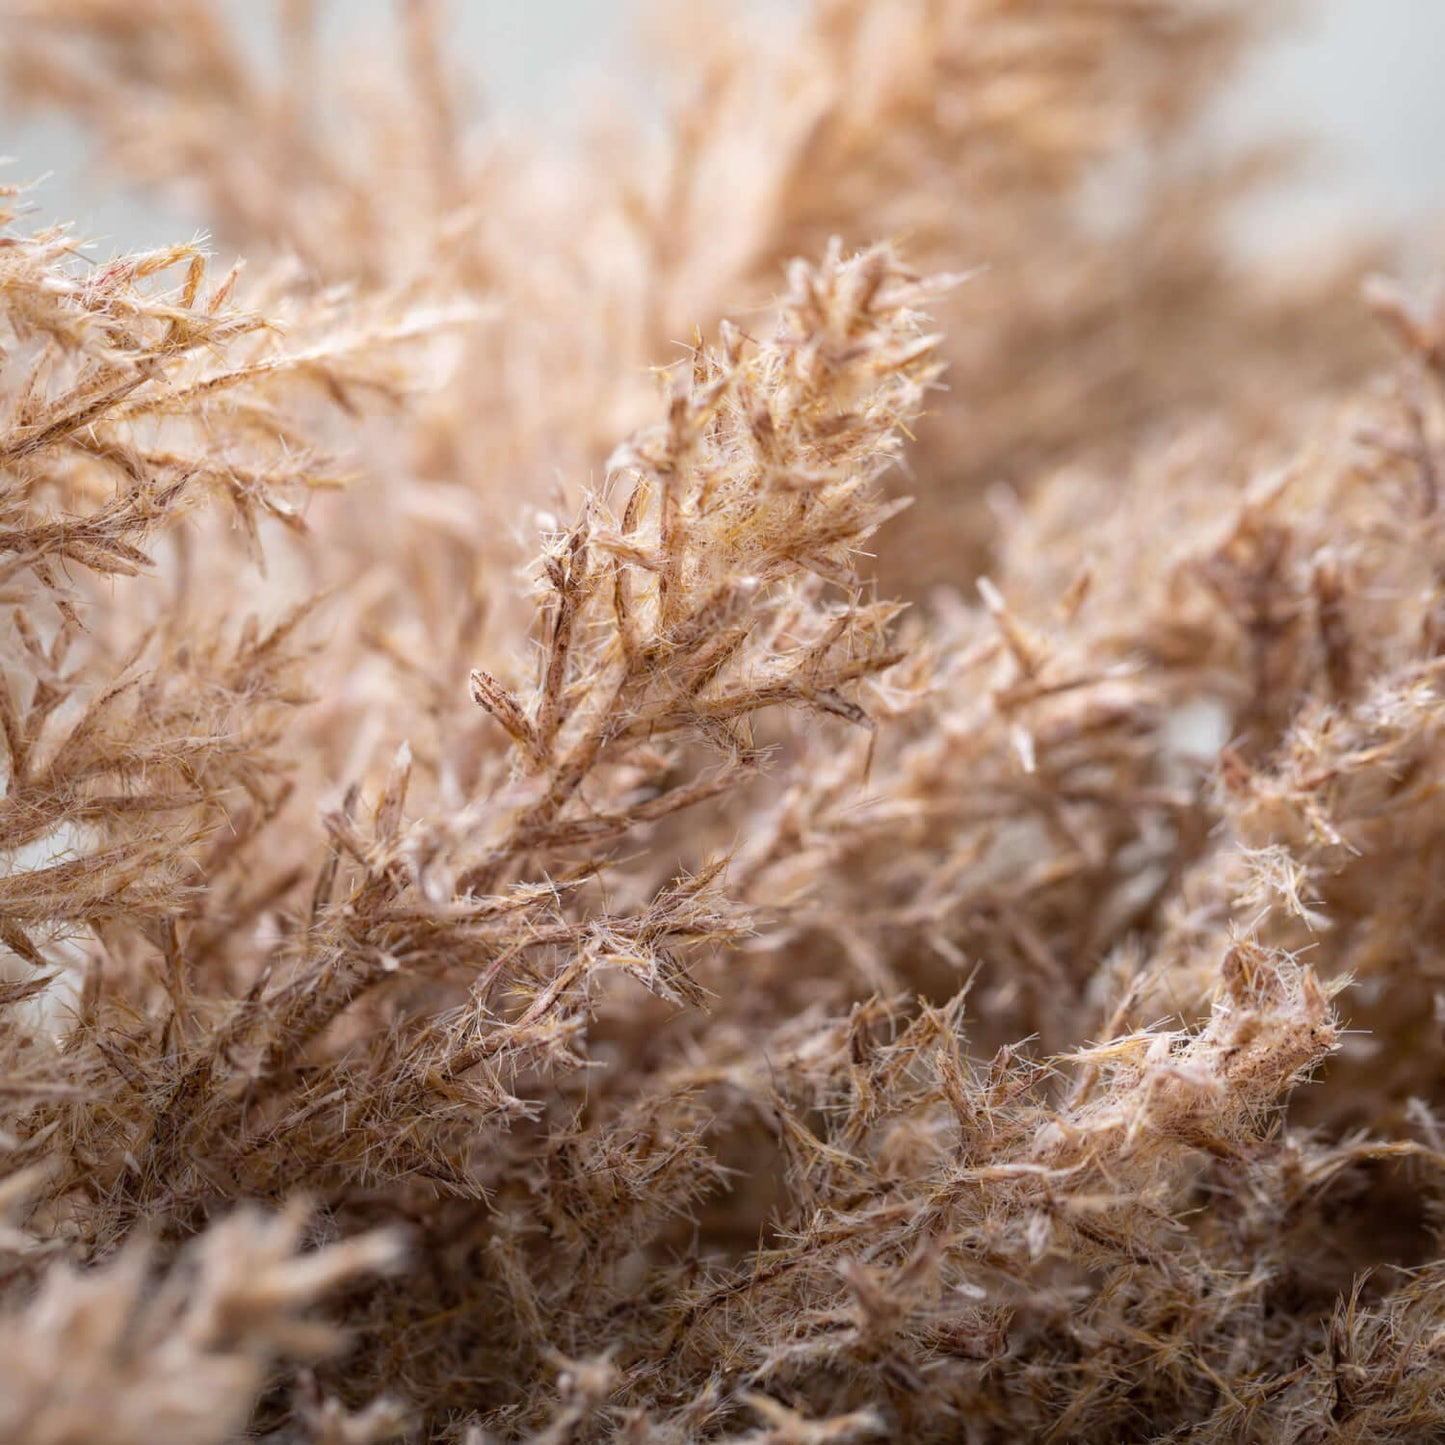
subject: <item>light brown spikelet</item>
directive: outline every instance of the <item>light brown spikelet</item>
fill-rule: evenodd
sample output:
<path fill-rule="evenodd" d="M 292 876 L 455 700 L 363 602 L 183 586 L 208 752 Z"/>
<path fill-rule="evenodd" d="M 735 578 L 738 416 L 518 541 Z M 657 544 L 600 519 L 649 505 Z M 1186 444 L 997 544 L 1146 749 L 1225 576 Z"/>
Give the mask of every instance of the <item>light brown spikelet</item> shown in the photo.
<path fill-rule="evenodd" d="M 1231 0 L 808 0 L 785 22 L 713 2 L 661 9 L 650 34 L 664 117 L 616 110 L 565 147 L 476 124 L 440 3 L 408 0 L 364 74 L 330 59 L 315 4 L 283 0 L 270 56 L 248 52 L 214 0 L 0 0 L 0 66 L 13 107 L 80 122 L 104 182 L 188 193 L 216 237 L 107 261 L 68 230 L 31 224 L 40 191 L 5 188 L 0 243 L 0 1436 L 8 1445 L 489 1442 L 1414 1441 L 1445 1434 L 1445 1285 L 1438 1262 L 1445 1105 L 1445 707 L 1445 307 L 1364 271 L 1365 241 L 1281 276 L 1230 249 L 1231 205 L 1270 170 L 1261 155 L 1201 164 L 1191 142 L 1223 74 L 1277 8 Z"/>

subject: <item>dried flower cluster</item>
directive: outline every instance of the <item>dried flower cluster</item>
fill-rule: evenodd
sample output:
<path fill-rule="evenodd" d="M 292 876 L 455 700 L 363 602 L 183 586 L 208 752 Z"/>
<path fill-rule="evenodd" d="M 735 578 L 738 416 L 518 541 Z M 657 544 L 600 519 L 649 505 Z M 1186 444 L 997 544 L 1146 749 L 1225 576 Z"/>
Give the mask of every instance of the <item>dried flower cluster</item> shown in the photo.
<path fill-rule="evenodd" d="M 614 115 L 557 153 L 471 124 L 437 5 L 407 0 L 392 64 L 327 66 L 307 0 L 279 4 L 274 57 L 246 53 L 213 0 L 4 0 L 0 53 L 10 103 L 79 120 L 110 179 L 187 193 L 253 269 L 216 275 L 198 244 L 105 261 L 10 185 L 0 228 L 0 1437 L 14 1445 L 583 1441 L 1422 1441 L 1445 1437 L 1445 955 L 1445 504 L 1445 308 L 1329 260 L 1285 283 L 1228 247 L 1229 207 L 1263 162 L 1201 163 L 1190 140 L 1220 78 L 1271 9 L 1249 0 L 810 0 L 786 24 L 695 4 L 655 28 L 668 122 Z"/>

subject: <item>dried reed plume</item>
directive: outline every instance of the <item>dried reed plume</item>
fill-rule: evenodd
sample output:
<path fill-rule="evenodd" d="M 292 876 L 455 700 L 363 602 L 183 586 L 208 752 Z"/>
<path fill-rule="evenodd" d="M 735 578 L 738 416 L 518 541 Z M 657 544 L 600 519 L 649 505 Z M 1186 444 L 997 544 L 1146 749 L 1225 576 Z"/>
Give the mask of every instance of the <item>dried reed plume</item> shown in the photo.
<path fill-rule="evenodd" d="M 252 271 L 217 274 L 199 242 L 104 262 L 12 184 L 0 220 L 0 855 L 0 1434 L 6 1442 L 412 1442 L 1421 1441 L 1445 1437 L 1445 1283 L 1440 1262 L 1445 896 L 1445 308 L 1325 256 L 1289 283 L 1229 248 L 1227 220 L 1269 158 L 1189 161 L 1198 121 L 1273 7 L 1250 3 L 810 0 L 786 26 L 699 4 L 652 29 L 668 123 L 617 113 L 557 151 L 474 125 L 436 4 L 402 4 L 395 61 L 329 72 L 308 0 L 279 4 L 276 56 L 248 57 L 212 0 L 4 0 L 1 57 L 12 107 L 60 112 L 88 129 L 103 179 L 187 194 Z"/>

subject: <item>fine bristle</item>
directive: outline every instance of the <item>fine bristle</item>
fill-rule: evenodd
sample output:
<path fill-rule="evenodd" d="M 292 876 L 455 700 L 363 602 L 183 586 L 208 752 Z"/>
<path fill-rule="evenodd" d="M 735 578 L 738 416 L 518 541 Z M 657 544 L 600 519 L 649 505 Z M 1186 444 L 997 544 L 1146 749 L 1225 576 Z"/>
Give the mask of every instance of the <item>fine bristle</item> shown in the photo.
<path fill-rule="evenodd" d="M 1235 201 L 1268 178 L 1275 156 L 1200 157 L 1186 142 L 1276 6 L 1253 0 L 807 0 L 785 21 L 715 0 L 660 10 L 649 37 L 666 116 L 619 111 L 555 149 L 474 118 L 438 4 L 410 0 L 371 63 L 328 61 L 313 3 L 279 3 L 273 54 L 246 47 L 215 0 L 0 0 L 0 69 L 12 107 L 78 122 L 93 142 L 97 181 L 190 196 L 213 238 L 105 261 L 69 229 L 30 224 L 43 192 L 17 182 L 0 195 L 0 1432 L 4 1445 L 771 1442 L 1423 1441 L 1445 1437 L 1444 1163 L 1445 875 L 1445 305 L 1365 274 L 1383 250 L 1353 235 L 1287 276 L 1230 249 Z"/>

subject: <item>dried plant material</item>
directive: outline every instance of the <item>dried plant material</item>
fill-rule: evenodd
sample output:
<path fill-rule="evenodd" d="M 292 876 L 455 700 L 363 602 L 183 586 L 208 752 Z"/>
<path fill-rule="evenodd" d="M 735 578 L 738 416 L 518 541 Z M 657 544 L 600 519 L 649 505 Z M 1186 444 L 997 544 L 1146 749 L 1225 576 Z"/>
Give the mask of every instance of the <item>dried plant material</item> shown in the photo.
<path fill-rule="evenodd" d="M 1328 257 L 1288 289 L 1225 247 L 1229 204 L 1264 168 L 1249 156 L 1204 173 L 1181 158 L 1221 73 L 1273 6 L 815 0 L 777 29 L 732 8 L 675 6 L 655 27 L 669 110 L 658 127 L 619 112 L 559 151 L 471 125 L 440 4 L 403 4 L 397 43 L 366 69 L 327 66 L 313 4 L 280 4 L 274 56 L 248 56 L 211 0 L 7 0 L 3 63 L 16 103 L 58 108 L 90 130 L 104 177 L 186 189 L 253 266 L 219 272 L 199 243 L 100 261 L 65 229 L 29 229 L 10 187 L 0 240 L 0 1433 L 7 1441 L 574 1442 L 1422 1440 L 1445 1431 L 1439 1268 L 1445 840 L 1441 481 L 1445 435 L 1442 307 Z"/>
<path fill-rule="evenodd" d="M 294 1252 L 299 1232 L 297 1219 L 252 1217 L 240 1212 L 195 1240 L 162 1281 L 150 1281 L 146 1249 L 134 1244 L 107 1266 L 80 1275 L 62 1267 L 50 1270 L 36 1297 L 23 1311 L 0 1322 L 7 1382 L 0 1420 L 6 1440 L 46 1445 L 93 1440 L 180 1445 L 233 1439 L 248 1417 L 253 1399 L 276 1357 L 309 1358 L 329 1351 L 337 1344 L 333 1329 L 301 1318 L 297 1311 L 352 1277 L 396 1264 L 401 1253 L 396 1240 L 365 1234 L 298 1257 Z"/>

